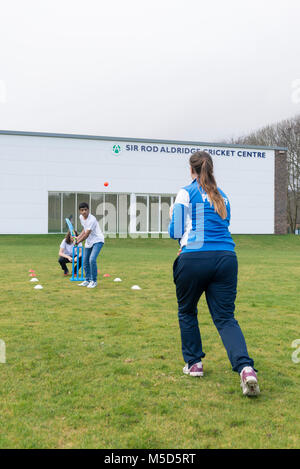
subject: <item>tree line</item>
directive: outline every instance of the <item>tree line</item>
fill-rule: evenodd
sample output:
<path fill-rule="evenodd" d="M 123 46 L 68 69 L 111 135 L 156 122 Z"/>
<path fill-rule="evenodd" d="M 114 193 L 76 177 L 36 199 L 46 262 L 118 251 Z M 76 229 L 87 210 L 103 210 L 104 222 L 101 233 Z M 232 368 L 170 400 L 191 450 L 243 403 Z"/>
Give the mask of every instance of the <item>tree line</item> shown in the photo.
<path fill-rule="evenodd" d="M 300 114 L 292 118 L 281 121 L 278 123 L 266 126 L 245 136 L 235 139 L 231 139 L 230 143 L 246 145 L 269 146 L 277 146 L 288 148 L 287 157 L 288 181 L 287 184 L 287 222 L 293 234 L 299 224 L 300 226 Z"/>

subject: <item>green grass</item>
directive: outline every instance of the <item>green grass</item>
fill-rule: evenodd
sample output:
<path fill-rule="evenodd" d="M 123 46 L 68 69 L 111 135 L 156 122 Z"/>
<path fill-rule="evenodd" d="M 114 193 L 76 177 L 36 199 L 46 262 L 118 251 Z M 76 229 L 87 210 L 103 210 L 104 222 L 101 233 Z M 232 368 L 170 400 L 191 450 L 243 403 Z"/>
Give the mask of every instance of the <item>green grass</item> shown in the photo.
<path fill-rule="evenodd" d="M 6 364 L 0 364 L 0 448 L 188 448 L 300 448 L 300 411 L 299 407 L 300 365 L 292 361 L 292 341 L 300 337 L 299 281 L 300 277 L 300 239 L 296 236 L 235 236 L 239 261 L 239 281 L 236 315 L 245 335 L 250 355 L 256 360 L 262 394 L 256 399 L 242 397 L 238 374 L 232 372 L 223 346 L 210 317 L 204 298 L 199 301 L 199 319 L 206 356 L 204 360 L 205 378 L 197 379 L 182 374 L 182 361 L 175 292 L 172 276 L 172 263 L 176 256 L 177 244 L 169 239 L 108 239 L 98 259 L 100 270 L 100 288 L 92 290 L 82 289 L 62 276 L 57 260 L 58 248 L 62 236 L 4 236 L 0 237 L 1 292 L 0 299 L 0 338 L 6 342 Z M 44 290 L 35 291 L 27 273 L 30 268 L 35 269 Z M 142 291 L 131 291 L 133 283 L 142 286 Z M 114 277 L 122 277 L 123 283 L 113 283 Z M 110 278 L 103 278 L 104 273 L 112 274 Z"/>

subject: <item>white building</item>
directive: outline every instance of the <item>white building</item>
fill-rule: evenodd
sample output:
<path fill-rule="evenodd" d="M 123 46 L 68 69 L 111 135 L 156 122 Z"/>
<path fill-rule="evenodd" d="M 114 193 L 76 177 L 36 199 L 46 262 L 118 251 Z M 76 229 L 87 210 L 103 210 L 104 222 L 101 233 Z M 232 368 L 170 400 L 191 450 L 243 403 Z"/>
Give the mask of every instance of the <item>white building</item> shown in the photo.
<path fill-rule="evenodd" d="M 188 158 L 195 150 L 207 150 L 213 157 L 217 184 L 228 195 L 231 205 L 231 233 L 236 234 L 286 233 L 286 148 L 244 147 L 210 143 L 118 138 L 30 132 L 0 131 L 0 193 L 4 212 L 0 220 L 0 234 L 36 234 L 66 232 L 65 217 L 72 218 L 74 225 L 78 225 L 78 204 L 84 201 L 89 203 L 91 211 L 98 219 L 101 227 L 105 233 L 119 233 L 123 235 L 130 233 L 166 233 L 169 220 L 169 208 L 178 190 L 190 182 Z"/>

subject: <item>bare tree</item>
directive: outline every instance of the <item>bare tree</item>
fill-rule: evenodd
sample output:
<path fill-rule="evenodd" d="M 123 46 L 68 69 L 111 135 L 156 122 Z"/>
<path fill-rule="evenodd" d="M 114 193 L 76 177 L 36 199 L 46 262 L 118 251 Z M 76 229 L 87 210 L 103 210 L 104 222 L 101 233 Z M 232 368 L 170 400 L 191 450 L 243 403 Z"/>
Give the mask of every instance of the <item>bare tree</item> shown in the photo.
<path fill-rule="evenodd" d="M 231 143 L 248 145 L 279 146 L 288 148 L 287 161 L 288 170 L 287 205 L 287 219 L 292 233 L 295 233 L 300 212 L 300 115 L 298 115 L 293 118 L 282 121 L 276 124 L 264 127 L 248 135 L 231 141 Z"/>

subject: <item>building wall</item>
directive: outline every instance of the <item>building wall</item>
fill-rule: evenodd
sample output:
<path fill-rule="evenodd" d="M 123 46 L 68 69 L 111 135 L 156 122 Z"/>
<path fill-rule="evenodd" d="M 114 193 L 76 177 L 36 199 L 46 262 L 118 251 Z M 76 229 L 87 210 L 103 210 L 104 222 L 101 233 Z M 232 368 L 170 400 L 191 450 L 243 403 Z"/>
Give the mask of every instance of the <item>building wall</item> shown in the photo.
<path fill-rule="evenodd" d="M 287 151 L 275 151 L 275 192 L 274 196 L 275 200 L 275 234 L 287 234 L 287 185 L 288 181 L 287 162 Z"/>
<path fill-rule="evenodd" d="M 190 182 L 188 159 L 194 150 L 206 150 L 211 152 L 214 162 L 217 182 L 230 199 L 232 212 L 231 233 L 251 233 L 255 234 L 274 233 L 275 213 L 274 195 L 275 185 L 275 159 L 273 150 L 245 149 L 234 147 L 220 147 L 209 144 L 168 143 L 135 141 L 86 139 L 39 136 L 6 135 L 0 134 L 0 195 L 6 206 L 6 215 L 0 219 L 0 233 L 48 233 L 48 192 L 98 192 L 152 194 L 176 194 L 180 188 Z M 284 206 L 278 206 L 277 213 L 283 213 Z M 116 145 L 120 147 L 120 152 L 114 151 Z M 109 187 L 104 187 L 105 181 L 109 182 Z M 257 157 L 257 153 L 264 154 L 264 157 Z"/>

